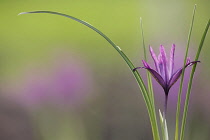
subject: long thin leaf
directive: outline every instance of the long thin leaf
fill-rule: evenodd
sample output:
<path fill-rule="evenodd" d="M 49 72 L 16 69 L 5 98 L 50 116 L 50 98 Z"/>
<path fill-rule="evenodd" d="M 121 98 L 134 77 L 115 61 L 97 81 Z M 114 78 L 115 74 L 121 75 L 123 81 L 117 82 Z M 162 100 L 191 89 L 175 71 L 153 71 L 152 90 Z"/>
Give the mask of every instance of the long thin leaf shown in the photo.
<path fill-rule="evenodd" d="M 151 75 L 149 71 L 147 71 L 147 75 L 148 85 L 148 90 L 150 97 L 151 100 L 153 104 L 154 109 L 155 108 L 154 101 L 154 96 L 153 87 Z M 143 22 L 141 17 L 140 20 L 141 30 L 142 38 L 142 42 L 144 53 L 144 59 L 147 63 L 147 53 L 145 45 L 144 33 L 143 26 Z"/>
<path fill-rule="evenodd" d="M 163 126 L 165 127 L 164 129 L 165 131 L 164 130 L 165 134 L 165 140 L 169 140 L 168 131 L 167 122 L 165 118 L 164 122 L 165 125 Z"/>
<path fill-rule="evenodd" d="M 192 70 L 190 76 L 190 80 L 189 80 L 187 92 L 185 102 L 184 110 L 183 114 L 182 123 L 180 135 L 180 140 L 183 140 L 184 139 L 184 135 L 186 123 L 187 113 L 188 112 L 189 100 L 191 92 L 192 84 L 194 76 L 194 75 L 196 68 L 197 64 L 195 64 L 194 66 L 193 64 Z M 206 36 L 207 35 L 210 24 L 210 18 L 207 24 L 202 37 L 200 42 L 198 50 L 196 55 L 195 60 L 196 62 L 199 58 L 200 54 L 203 47 L 203 46 Z"/>
<path fill-rule="evenodd" d="M 179 91 L 178 96 L 177 107 L 176 116 L 176 120 L 175 135 L 175 140 L 178 140 L 179 136 L 179 120 L 180 112 L 181 98 L 183 86 L 183 82 L 184 78 L 185 69 L 184 65 L 185 66 L 188 54 L 189 47 L 190 43 L 191 36 L 193 27 L 195 14 L 196 10 L 196 6 L 195 4 L 193 11 L 192 19 L 189 32 L 188 37 L 186 51 L 184 60 L 183 67 L 184 68 L 182 72 L 182 76 L 181 77 Z"/>
<path fill-rule="evenodd" d="M 150 72 L 147 71 L 147 76 L 148 88 L 148 92 L 151 102 L 153 111 L 155 115 L 154 118 L 155 123 L 157 123 L 156 111 L 154 100 L 154 96 L 153 87 L 152 80 Z M 142 18 L 140 18 L 141 33 L 142 35 L 142 44 L 144 52 L 144 58 L 146 62 L 147 60 L 147 53 L 145 45 L 145 40 L 144 36 L 143 23 Z M 158 132 L 159 134 L 159 129 Z"/>
<path fill-rule="evenodd" d="M 160 110 L 159 111 L 160 120 L 162 133 L 163 140 L 169 140 L 168 133 L 167 123 L 166 119 L 162 114 Z"/>
<path fill-rule="evenodd" d="M 56 12 L 50 11 L 34 11 L 30 12 L 24 12 L 19 14 L 19 15 L 24 14 L 41 13 L 45 13 L 58 15 L 66 17 L 76 21 L 88 27 L 99 34 L 100 35 L 110 43 L 117 51 L 125 61 L 129 67 L 133 74 L 136 79 L 137 82 L 139 86 L 146 104 L 147 110 L 148 108 L 148 113 L 149 115 L 152 128 L 153 136 L 154 140 L 160 140 L 157 123 L 155 119 L 155 113 L 153 107 L 152 109 L 152 104 L 148 94 L 148 92 L 144 83 L 141 76 L 140 75 L 137 71 L 133 71 L 134 67 L 135 68 L 133 64 L 120 48 L 109 38 L 103 33 L 99 30 L 90 24 L 85 21 L 79 19 L 72 16 L 71 16 L 64 14 Z"/>
<path fill-rule="evenodd" d="M 164 123 L 163 117 L 161 111 L 159 110 L 160 123 L 162 135 L 162 139 L 165 140 L 166 140 L 165 137 Z"/>

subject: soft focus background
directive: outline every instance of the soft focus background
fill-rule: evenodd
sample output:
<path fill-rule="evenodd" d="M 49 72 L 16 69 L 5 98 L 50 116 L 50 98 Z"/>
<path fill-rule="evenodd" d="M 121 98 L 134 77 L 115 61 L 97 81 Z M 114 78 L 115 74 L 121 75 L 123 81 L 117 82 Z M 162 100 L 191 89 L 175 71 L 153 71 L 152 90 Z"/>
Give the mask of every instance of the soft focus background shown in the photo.
<path fill-rule="evenodd" d="M 46 14 L 36 14 L 16 16 L 21 12 L 39 10 L 50 10 L 65 13 L 87 21 L 99 29 L 112 39 L 130 58 L 136 66 L 142 66 L 141 61 L 143 57 L 141 31 L 139 21 L 142 16 L 145 35 L 146 46 L 151 45 L 158 54 L 159 44 L 164 45 L 169 52 L 172 43 L 176 43 L 176 69 L 182 65 L 189 27 L 191 21 L 193 6 L 197 3 L 197 10 L 190 48 L 190 56 L 193 60 L 205 27 L 210 15 L 210 0 L 170 1 L 162 0 L 158 1 L 128 0 L 108 0 L 104 1 L 90 0 L 59 0 L 0 0 L 0 85 L 1 89 L 0 102 L 0 140 L 7 140 L 127 140 L 148 140 L 152 139 L 151 129 L 145 104 L 134 78 L 125 63 L 115 50 L 100 36 L 86 27 L 71 20 L 63 17 Z M 210 69 L 210 34 L 208 34 L 196 73 L 193 86 L 186 129 L 186 140 L 210 140 L 210 135 L 210 96 L 209 89 L 210 77 L 209 73 Z M 174 135 L 176 104 L 179 81 L 171 90 L 169 97 L 168 118 L 169 134 L 172 139 Z M 164 95 L 160 86 L 154 80 L 155 96 L 157 109 L 162 109 Z M 185 83 L 186 88 L 190 71 L 188 67 Z M 145 70 L 139 70 L 144 78 Z"/>

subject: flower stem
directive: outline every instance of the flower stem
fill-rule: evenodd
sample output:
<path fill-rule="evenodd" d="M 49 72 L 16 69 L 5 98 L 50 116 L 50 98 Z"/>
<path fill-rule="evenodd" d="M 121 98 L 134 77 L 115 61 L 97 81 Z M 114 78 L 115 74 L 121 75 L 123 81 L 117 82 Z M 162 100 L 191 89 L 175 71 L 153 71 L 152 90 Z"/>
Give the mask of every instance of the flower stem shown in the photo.
<path fill-rule="evenodd" d="M 165 97 L 164 112 L 164 116 L 163 114 L 164 119 L 166 119 L 167 109 L 168 98 L 168 94 L 166 94 Z"/>
<path fill-rule="evenodd" d="M 167 109 L 168 97 L 168 92 L 164 92 L 166 93 L 165 96 L 164 110 L 163 115 L 163 119 L 161 124 L 162 126 L 160 127 L 163 127 L 162 134 L 163 132 L 162 138 L 163 136 L 163 140 L 168 140 L 168 130 L 166 120 Z"/>
<path fill-rule="evenodd" d="M 168 99 L 168 93 L 166 93 L 165 96 L 164 110 L 163 114 L 164 126 L 164 130 L 167 129 L 165 123 L 167 111 L 167 107 Z"/>

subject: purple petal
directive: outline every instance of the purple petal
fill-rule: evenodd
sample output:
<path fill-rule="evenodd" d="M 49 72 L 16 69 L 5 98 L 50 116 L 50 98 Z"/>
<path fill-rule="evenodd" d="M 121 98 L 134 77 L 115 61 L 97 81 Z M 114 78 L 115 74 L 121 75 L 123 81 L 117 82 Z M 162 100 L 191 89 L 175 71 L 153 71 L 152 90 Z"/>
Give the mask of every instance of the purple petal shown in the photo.
<path fill-rule="evenodd" d="M 171 85 L 172 87 L 175 83 L 180 77 L 182 73 L 183 68 L 181 68 L 177 70 L 172 76 L 170 80 L 168 86 L 169 84 L 169 90 L 171 87 Z M 189 66 L 193 66 L 191 65 L 198 63 L 196 62 L 201 62 L 199 61 L 193 61 L 188 63 L 183 67 L 185 68 Z"/>
<path fill-rule="evenodd" d="M 137 67 L 133 69 L 133 72 L 137 70 L 138 69 L 145 68 L 143 67 Z"/>
<path fill-rule="evenodd" d="M 173 73 L 174 65 L 174 56 L 175 48 L 175 44 L 173 44 L 171 48 L 170 56 L 169 65 L 169 77 L 171 77 Z"/>
<path fill-rule="evenodd" d="M 158 60 L 159 64 L 158 64 L 160 72 L 159 70 L 159 74 L 163 77 L 165 77 L 163 70 L 163 63 L 162 58 L 160 53 L 158 56 Z"/>
<path fill-rule="evenodd" d="M 145 67 L 141 67 L 147 69 L 156 80 L 165 90 L 166 86 L 166 83 L 165 82 L 159 73 L 158 73 L 154 70 L 150 68 Z"/>
<path fill-rule="evenodd" d="M 142 60 L 143 64 L 145 68 L 150 68 L 151 69 L 148 63 L 144 60 Z"/>
<path fill-rule="evenodd" d="M 163 64 L 163 69 L 164 77 L 163 77 L 167 83 L 168 80 L 168 73 L 167 62 L 166 53 L 164 48 L 161 44 L 160 46 L 160 52 Z M 162 74 L 162 76 L 163 76 L 163 75 Z"/>
<path fill-rule="evenodd" d="M 133 72 L 137 70 L 137 69 L 146 68 L 150 68 L 149 64 L 144 60 L 142 60 L 144 67 L 137 67 L 133 69 Z"/>
<path fill-rule="evenodd" d="M 190 63 L 190 57 L 187 57 L 186 64 Z"/>
<path fill-rule="evenodd" d="M 159 62 L 156 56 L 156 55 L 153 50 L 151 46 L 148 48 L 150 49 L 150 53 L 154 61 L 156 69 L 156 71 L 160 73 L 159 64 Z"/>
<path fill-rule="evenodd" d="M 166 83 L 165 82 L 159 73 L 152 69 L 151 69 L 149 65 L 146 61 L 142 60 L 144 67 L 138 67 L 132 70 L 134 71 L 138 69 L 145 68 L 143 69 L 147 69 L 156 80 L 165 90 L 166 86 Z"/>

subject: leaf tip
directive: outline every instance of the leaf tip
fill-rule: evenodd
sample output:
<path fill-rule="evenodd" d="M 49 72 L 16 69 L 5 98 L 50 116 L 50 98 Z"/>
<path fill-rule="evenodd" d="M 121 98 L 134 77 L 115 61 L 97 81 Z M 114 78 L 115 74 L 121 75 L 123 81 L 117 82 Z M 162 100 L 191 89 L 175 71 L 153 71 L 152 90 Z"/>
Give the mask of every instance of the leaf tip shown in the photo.
<path fill-rule="evenodd" d="M 197 8 L 197 4 L 195 4 L 194 7 L 195 10 Z"/>
<path fill-rule="evenodd" d="M 20 16 L 18 15 L 28 14 L 28 12 L 27 12 L 22 12 L 17 15 Z"/>
<path fill-rule="evenodd" d="M 161 122 L 163 122 L 163 117 L 161 112 L 159 108 L 159 114 Z"/>

